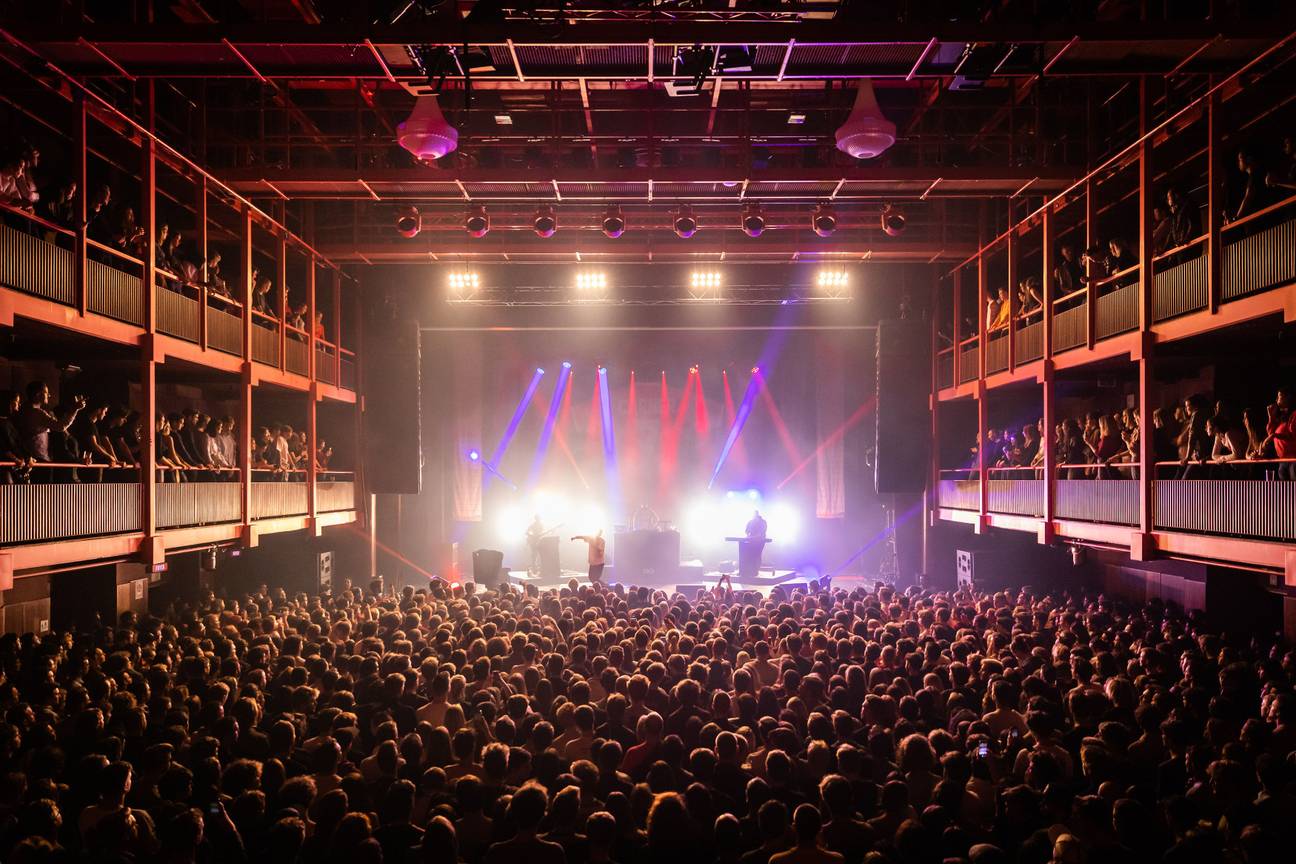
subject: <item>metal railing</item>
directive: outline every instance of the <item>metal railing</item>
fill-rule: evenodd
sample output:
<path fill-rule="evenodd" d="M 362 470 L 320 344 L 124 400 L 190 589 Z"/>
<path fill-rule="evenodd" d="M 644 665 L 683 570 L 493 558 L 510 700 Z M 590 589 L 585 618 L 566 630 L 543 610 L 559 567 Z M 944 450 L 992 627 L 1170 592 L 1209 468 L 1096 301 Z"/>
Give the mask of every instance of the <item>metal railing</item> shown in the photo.
<path fill-rule="evenodd" d="M 979 337 L 972 337 L 961 345 L 958 353 L 959 357 L 958 368 L 958 380 L 960 384 L 977 380 L 979 376 L 979 354 L 978 343 Z"/>
<path fill-rule="evenodd" d="M 339 479 L 318 480 L 316 490 L 316 507 L 318 512 L 331 512 L 351 510 L 355 509 L 355 492 L 354 481 L 350 479 L 341 479 L 352 472 L 328 472 L 328 477 L 335 477 Z"/>
<path fill-rule="evenodd" d="M 243 333 L 242 306 L 235 301 L 218 295 L 208 294 L 207 317 L 207 331 L 208 344 L 211 348 L 238 356 L 242 356 L 243 346 Z"/>
<path fill-rule="evenodd" d="M 337 359 L 334 353 L 337 347 L 317 339 L 315 351 L 315 371 L 317 380 L 330 384 L 336 384 L 336 365 Z"/>
<path fill-rule="evenodd" d="M 941 470 L 937 486 L 937 499 L 939 506 L 952 509 L 980 510 L 980 482 L 974 471 L 962 470 Z"/>
<path fill-rule="evenodd" d="M 987 508 L 989 512 L 1028 516 L 1042 516 L 1044 511 L 1044 480 L 1036 477 L 1038 469 L 1032 467 L 990 468 L 987 490 Z"/>
<path fill-rule="evenodd" d="M 1054 301 L 1053 314 L 1053 351 L 1058 352 L 1078 347 L 1087 343 L 1088 313 L 1086 295 L 1088 289 L 1080 289 Z M 1059 306 L 1067 303 L 1067 308 L 1059 310 Z"/>
<path fill-rule="evenodd" d="M 1154 481 L 1154 524 L 1157 529 L 1173 530 L 1288 542 L 1296 541 L 1296 482 L 1283 480 L 1175 479 Z"/>
<path fill-rule="evenodd" d="M 199 300 L 185 295 L 182 291 L 160 284 L 163 277 L 172 281 L 176 278 L 158 269 L 159 284 L 155 287 L 156 323 L 158 331 L 188 341 L 196 343 L 200 342 Z"/>
<path fill-rule="evenodd" d="M 1139 325 L 1139 312 L 1138 303 L 1139 291 L 1137 283 L 1114 286 L 1097 297 L 1095 305 L 1095 339 L 1103 339 L 1136 329 Z M 1112 280 L 1122 279 L 1121 275 L 1117 274 Z"/>
<path fill-rule="evenodd" d="M 986 375 L 1006 370 L 1009 364 L 1009 340 L 1007 330 L 1001 329 L 988 336 L 986 347 Z"/>
<path fill-rule="evenodd" d="M 955 352 L 952 347 L 940 352 L 937 357 L 937 388 L 944 389 L 954 386 L 955 372 Z"/>
<path fill-rule="evenodd" d="M 0 284 L 19 291 L 71 306 L 77 303 L 74 258 L 72 250 L 45 239 L 32 232 L 41 231 L 53 238 L 61 238 L 70 245 L 72 241 L 71 232 L 28 213 L 1 204 L 5 217 L 15 221 L 26 220 L 29 230 L 25 231 L 0 222 Z"/>
<path fill-rule="evenodd" d="M 1296 281 L 1296 218 L 1291 211 L 1296 196 L 1292 196 L 1223 227 L 1221 253 L 1222 300 L 1230 300 Z"/>
<path fill-rule="evenodd" d="M 278 319 L 260 312 L 253 310 L 251 356 L 254 361 L 275 367 L 279 367 L 280 336 L 279 323 Z"/>
<path fill-rule="evenodd" d="M 1158 322 L 1205 308 L 1209 301 L 1209 258 L 1202 246 L 1207 238 L 1201 237 L 1153 258 L 1153 275 L 1152 296 L 1153 319 Z"/>
<path fill-rule="evenodd" d="M 301 481 L 287 480 L 263 480 L 254 478 L 252 484 L 252 519 L 272 518 L 285 516 L 302 515 L 307 514 L 307 484 Z M 257 474 L 264 474 L 258 470 Z"/>
<path fill-rule="evenodd" d="M 157 527 L 162 528 L 172 528 L 241 521 L 242 517 L 241 482 L 206 482 L 159 483 L 156 487 L 155 507 Z"/>
<path fill-rule="evenodd" d="M 1137 525 L 1139 521 L 1139 481 L 1128 479 L 1066 479 L 1060 478 L 1055 481 L 1054 498 L 1054 515 L 1060 519 L 1124 525 Z"/>
<path fill-rule="evenodd" d="M 342 388 L 354 391 L 358 388 L 357 373 L 357 369 L 355 361 L 355 353 L 343 348 L 340 365 L 341 375 L 341 380 L 339 384 Z"/>
<path fill-rule="evenodd" d="M 1041 359 L 1043 355 L 1043 323 L 1040 319 L 1040 313 L 1036 312 L 1025 316 L 1022 323 L 1019 323 L 1015 335 L 1016 344 L 1015 349 L 1016 355 L 1015 359 L 1018 364 Z"/>
<path fill-rule="evenodd" d="M 304 376 L 309 373 L 309 360 L 307 342 L 309 336 L 305 332 L 288 327 L 285 342 L 285 361 L 284 368 L 289 372 Z"/>
<path fill-rule="evenodd" d="M 94 258 L 87 258 L 87 308 L 91 311 L 139 326 L 143 326 L 145 314 L 142 281 L 140 276 Z M 98 253 L 127 265 L 140 263 L 129 256 L 88 240 L 88 245 L 96 249 Z"/>
<path fill-rule="evenodd" d="M 140 530 L 140 485 L 135 482 L 107 483 L 41 483 L 0 485 L 0 544 L 32 543 L 120 533 Z"/>

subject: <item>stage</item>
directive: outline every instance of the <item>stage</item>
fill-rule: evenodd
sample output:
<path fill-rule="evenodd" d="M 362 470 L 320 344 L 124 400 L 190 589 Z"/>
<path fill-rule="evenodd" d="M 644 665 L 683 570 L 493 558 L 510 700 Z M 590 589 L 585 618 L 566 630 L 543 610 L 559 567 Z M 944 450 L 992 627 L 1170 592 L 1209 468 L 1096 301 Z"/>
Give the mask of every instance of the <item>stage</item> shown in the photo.
<path fill-rule="evenodd" d="M 509 584 L 518 587 L 532 585 L 540 592 L 569 587 L 573 580 L 579 585 L 591 584 L 585 570 L 580 571 L 563 569 L 561 579 L 545 579 L 537 575 L 515 570 L 507 572 Z M 723 574 L 718 571 L 710 571 L 702 574 L 700 578 L 677 578 L 651 582 L 639 581 L 632 583 L 637 587 L 646 587 L 671 593 L 680 592 L 691 598 L 700 586 L 708 590 L 715 588 Z M 753 591 L 766 595 L 775 587 L 782 585 L 792 588 L 805 588 L 812 579 L 801 576 L 794 570 L 775 570 L 770 576 L 745 583 L 737 580 L 732 581 L 733 589 L 738 592 Z M 852 590 L 859 587 L 871 587 L 880 580 L 876 577 L 867 577 L 861 574 L 850 574 L 831 577 L 831 587 Z M 609 566 L 605 572 L 604 584 L 612 585 L 623 584 L 616 578 L 614 567 Z"/>

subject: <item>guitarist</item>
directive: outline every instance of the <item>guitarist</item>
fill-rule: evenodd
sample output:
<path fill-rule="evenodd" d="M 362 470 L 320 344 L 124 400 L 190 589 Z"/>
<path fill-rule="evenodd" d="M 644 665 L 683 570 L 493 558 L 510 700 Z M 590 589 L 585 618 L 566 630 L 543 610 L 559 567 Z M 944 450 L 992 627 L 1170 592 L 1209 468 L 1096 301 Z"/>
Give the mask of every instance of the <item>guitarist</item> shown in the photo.
<path fill-rule="evenodd" d="M 529 572 L 533 574 L 539 574 L 541 568 L 540 561 L 540 542 L 547 532 L 543 525 L 540 515 L 536 514 L 533 521 L 529 526 L 526 532 L 526 541 L 530 554 L 530 563 Z"/>

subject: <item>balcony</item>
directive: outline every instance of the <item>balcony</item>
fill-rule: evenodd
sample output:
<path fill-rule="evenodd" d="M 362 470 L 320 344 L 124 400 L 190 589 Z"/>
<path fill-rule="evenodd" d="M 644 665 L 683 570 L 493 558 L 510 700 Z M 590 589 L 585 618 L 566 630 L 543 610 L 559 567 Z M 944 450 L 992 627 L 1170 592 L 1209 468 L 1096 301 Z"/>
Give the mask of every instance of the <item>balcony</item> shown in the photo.
<path fill-rule="evenodd" d="M 1152 301 L 1154 321 L 1159 322 L 1206 308 L 1209 301 L 1209 258 L 1204 249 L 1206 238 L 1202 237 L 1153 259 L 1153 296 Z"/>
<path fill-rule="evenodd" d="M 975 381 L 979 376 L 978 338 L 974 337 L 963 343 L 959 350 L 958 375 L 959 384 Z"/>
<path fill-rule="evenodd" d="M 1037 468 L 1020 468 L 1018 469 L 995 469 L 989 472 L 987 495 L 987 507 L 989 512 L 1026 516 L 1042 517 L 1044 510 L 1044 483 L 1042 479 L 1036 479 Z"/>
<path fill-rule="evenodd" d="M 108 483 L 41 483 L 0 485 L 0 545 L 46 542 L 137 531 L 141 529 L 141 490 L 138 482 L 112 482 Z"/>
<path fill-rule="evenodd" d="M 1009 337 L 1006 329 L 997 331 L 988 337 L 986 351 L 986 375 L 1006 370 L 1009 365 Z"/>
<path fill-rule="evenodd" d="M 155 513 L 156 523 L 159 528 L 179 528 L 221 523 L 240 522 L 242 518 L 242 484 L 238 482 L 223 481 L 200 482 L 160 483 L 155 487 Z"/>
<path fill-rule="evenodd" d="M 1020 364 L 1039 360 L 1043 355 L 1043 324 L 1040 310 L 1024 316 L 1018 323 L 1015 335 L 1016 363 Z"/>
<path fill-rule="evenodd" d="M 1222 234 L 1221 257 L 1222 298 L 1226 302 L 1296 281 L 1296 196 L 1273 205 L 1224 227 Z"/>
<path fill-rule="evenodd" d="M 939 389 L 945 389 L 954 386 L 955 372 L 955 353 L 953 347 L 939 352 L 937 359 L 937 385 Z"/>
<path fill-rule="evenodd" d="M 939 506 L 944 508 L 976 511 L 980 509 L 980 482 L 975 471 L 965 470 L 942 470 L 938 481 L 937 498 Z"/>
<path fill-rule="evenodd" d="M 31 220 L 28 224 L 32 230 L 22 230 L 9 224 L 0 224 L 0 283 L 10 288 L 70 306 L 76 305 L 76 285 L 73 253 L 70 247 L 72 235 L 57 226 L 23 215 Z M 55 238 L 62 239 L 64 246 L 51 241 Z M 5 209 L 6 216 L 16 211 Z M 44 236 L 38 236 L 34 231 L 42 231 Z"/>
<path fill-rule="evenodd" d="M 308 334 L 304 331 L 289 327 L 285 341 L 285 362 L 284 367 L 287 371 L 298 375 L 305 376 L 309 374 Z"/>
<path fill-rule="evenodd" d="M 1080 289 L 1053 301 L 1053 348 L 1056 353 L 1079 347 L 1087 343 L 1088 314 L 1087 289 Z"/>
<path fill-rule="evenodd" d="M 316 508 L 318 512 L 337 512 L 355 509 L 355 487 L 349 472 L 331 472 L 322 476 L 330 479 L 318 479 L 316 491 Z"/>

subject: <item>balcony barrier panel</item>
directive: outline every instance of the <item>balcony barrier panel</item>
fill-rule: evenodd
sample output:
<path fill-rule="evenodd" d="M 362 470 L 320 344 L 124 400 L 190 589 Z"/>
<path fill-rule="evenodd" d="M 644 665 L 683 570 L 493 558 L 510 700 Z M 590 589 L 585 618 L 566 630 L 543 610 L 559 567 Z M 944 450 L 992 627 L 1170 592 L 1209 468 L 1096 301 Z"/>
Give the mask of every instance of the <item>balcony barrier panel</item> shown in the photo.
<path fill-rule="evenodd" d="M 332 352 L 317 347 L 316 352 L 316 376 L 319 381 L 330 384 L 336 384 L 336 377 L 335 358 Z"/>
<path fill-rule="evenodd" d="M 1035 321 L 1032 323 L 1020 324 L 1015 334 L 1016 344 L 1016 362 L 1019 364 L 1040 359 L 1043 355 L 1043 321 Z"/>
<path fill-rule="evenodd" d="M 263 325 L 262 319 L 255 318 L 252 327 L 252 343 L 251 350 L 252 360 L 275 367 L 279 367 L 279 333 L 277 329 Z"/>
<path fill-rule="evenodd" d="M 1124 525 L 1138 525 L 1139 491 L 1140 481 L 1127 479 L 1058 479 L 1055 486 L 1054 499 L 1056 518 L 1080 521 Z"/>
<path fill-rule="evenodd" d="M 318 481 L 316 494 L 317 510 L 321 512 L 334 512 L 351 510 L 355 509 L 355 503 L 354 482 L 350 480 L 335 480 L 333 481 Z"/>
<path fill-rule="evenodd" d="M 0 283 L 13 289 L 67 305 L 76 305 L 75 271 L 72 252 L 39 237 L 0 223 Z"/>
<path fill-rule="evenodd" d="M 257 480 L 252 483 L 252 519 L 258 519 L 307 514 L 307 496 L 306 483 L 301 481 L 291 481 Z"/>
<path fill-rule="evenodd" d="M 0 485 L 0 545 L 62 540 L 74 538 L 136 531 L 140 529 L 140 487 L 138 483 L 40 483 Z"/>
<path fill-rule="evenodd" d="M 1216 534 L 1286 542 L 1296 540 L 1296 482 L 1276 480 L 1158 480 L 1155 484 L 1155 528 Z"/>
<path fill-rule="evenodd" d="M 1095 314 L 1095 338 L 1104 339 L 1136 329 L 1139 325 L 1138 318 L 1138 284 L 1132 284 L 1119 287 L 1097 298 Z"/>
<path fill-rule="evenodd" d="M 309 371 L 308 349 L 302 337 L 290 332 L 285 341 L 285 367 L 287 371 L 300 375 L 307 375 Z"/>
<path fill-rule="evenodd" d="M 938 481 L 937 494 L 937 499 L 940 506 L 946 508 L 968 510 L 980 510 L 980 485 L 978 479 L 951 479 L 943 478 Z"/>
<path fill-rule="evenodd" d="M 1208 256 L 1197 251 L 1195 257 L 1172 264 L 1164 269 L 1154 270 L 1153 281 L 1153 309 L 1154 321 L 1160 322 L 1184 314 L 1206 308 L 1208 301 Z M 1194 254 L 1194 250 L 1188 250 L 1185 254 Z"/>
<path fill-rule="evenodd" d="M 1075 348 L 1085 344 L 1087 340 L 1087 303 L 1082 303 L 1054 314 L 1053 333 L 1053 348 L 1056 353 Z"/>
<path fill-rule="evenodd" d="M 966 383 L 977 380 L 979 373 L 978 346 L 975 341 L 971 344 L 961 347 L 959 353 L 959 383 Z"/>
<path fill-rule="evenodd" d="M 988 338 L 986 350 L 986 375 L 1006 370 L 1008 366 L 1008 348 L 1009 340 L 1006 331 Z"/>
<path fill-rule="evenodd" d="M 227 522 L 237 522 L 241 520 L 241 483 L 222 481 L 218 482 L 198 482 L 160 483 L 156 487 L 157 524 L 159 528 L 176 528 Z"/>
<path fill-rule="evenodd" d="M 353 360 L 344 355 L 341 361 L 341 379 L 340 386 L 346 389 L 354 391 L 357 387 L 356 364 Z"/>
<path fill-rule="evenodd" d="M 138 326 L 144 326 L 144 299 L 140 277 L 93 259 L 87 259 L 87 308 L 91 311 Z"/>
<path fill-rule="evenodd" d="M 1229 243 L 1229 233 L 1224 234 L 1225 243 L 1222 248 L 1222 299 L 1229 300 L 1296 281 L 1296 216 Z"/>
<path fill-rule="evenodd" d="M 1044 484 L 1042 479 L 1032 479 L 1033 470 L 1026 472 L 1012 472 L 1019 476 L 1012 478 L 997 478 L 993 476 L 988 480 L 987 499 L 987 508 L 991 512 L 1027 516 L 1043 516 Z"/>
<path fill-rule="evenodd" d="M 242 318 L 229 310 L 209 304 L 207 310 L 208 344 L 214 349 L 237 356 L 242 356 L 243 344 Z"/>
<path fill-rule="evenodd" d="M 199 305 L 197 301 L 175 290 L 159 285 L 155 288 L 156 316 L 156 324 L 159 331 L 178 338 L 195 343 L 199 342 Z"/>

